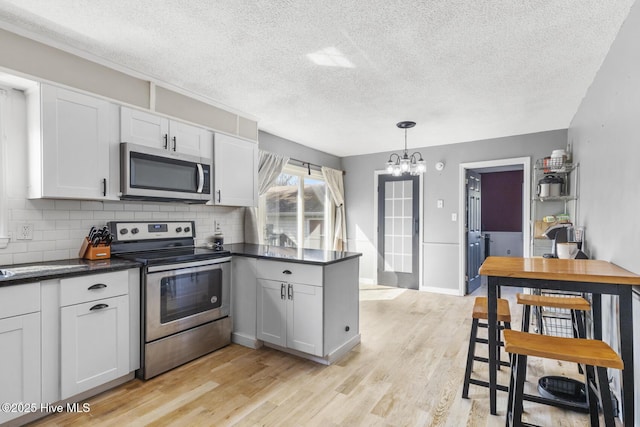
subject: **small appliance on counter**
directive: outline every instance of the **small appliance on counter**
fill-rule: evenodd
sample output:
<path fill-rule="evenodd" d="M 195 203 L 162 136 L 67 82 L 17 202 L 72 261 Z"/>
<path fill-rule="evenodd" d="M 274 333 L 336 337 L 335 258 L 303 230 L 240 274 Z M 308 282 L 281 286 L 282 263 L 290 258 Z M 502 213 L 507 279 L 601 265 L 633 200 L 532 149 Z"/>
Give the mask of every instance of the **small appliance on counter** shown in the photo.
<path fill-rule="evenodd" d="M 579 229 L 580 233 L 575 233 L 576 230 L 571 223 L 566 223 L 564 224 L 558 224 L 550 227 L 544 232 L 544 236 L 551 240 L 552 240 L 552 252 L 550 253 L 543 254 L 543 258 L 562 258 L 567 259 L 571 258 L 576 259 L 588 259 L 588 256 L 581 250 L 582 246 L 584 229 L 580 226 Z M 579 241 L 575 238 L 578 237 Z"/>

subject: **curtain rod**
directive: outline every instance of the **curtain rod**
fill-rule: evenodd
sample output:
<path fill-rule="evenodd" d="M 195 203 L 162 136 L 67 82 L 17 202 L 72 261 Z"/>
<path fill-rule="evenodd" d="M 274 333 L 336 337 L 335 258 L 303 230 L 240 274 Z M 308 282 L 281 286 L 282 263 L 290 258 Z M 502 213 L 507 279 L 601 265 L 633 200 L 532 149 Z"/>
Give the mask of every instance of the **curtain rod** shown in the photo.
<path fill-rule="evenodd" d="M 319 169 L 323 166 L 315 164 L 305 161 L 293 158 L 288 159 L 291 161 L 294 161 L 302 164 L 302 166 L 306 166 L 308 171 L 309 176 L 310 174 L 310 170 L 312 166 L 317 168 Z M 344 171 L 342 171 L 342 174 L 344 175 L 347 173 Z"/>

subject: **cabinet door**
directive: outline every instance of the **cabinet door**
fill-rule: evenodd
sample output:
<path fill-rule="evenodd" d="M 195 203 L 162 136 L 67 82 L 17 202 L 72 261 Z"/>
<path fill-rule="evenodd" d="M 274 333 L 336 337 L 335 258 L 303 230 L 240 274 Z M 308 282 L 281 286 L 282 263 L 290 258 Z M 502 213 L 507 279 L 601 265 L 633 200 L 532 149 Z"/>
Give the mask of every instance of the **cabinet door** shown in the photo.
<path fill-rule="evenodd" d="M 48 85 L 42 85 L 42 197 L 51 197 L 93 199 L 105 198 L 107 194 L 109 173 L 109 102 L 100 99 Z"/>
<path fill-rule="evenodd" d="M 322 287 L 293 283 L 288 285 L 287 294 L 288 299 L 287 310 L 287 347 L 293 349 L 318 356 L 323 356 L 323 323 L 322 312 L 323 304 Z"/>
<path fill-rule="evenodd" d="M 230 206 L 256 206 L 258 198 L 257 185 L 258 150 L 257 144 L 251 142 L 221 134 L 216 134 L 214 144 L 214 204 Z"/>
<path fill-rule="evenodd" d="M 40 313 L 33 313 L 4 319 L 0 319 L 0 367 L 0 402 L 17 403 L 21 402 L 27 404 L 35 403 L 39 405 L 41 397 L 40 341 L 41 337 L 40 328 Z M 24 412 L 15 413 L 0 411 L 0 424 L 9 420 L 25 414 Z"/>
<path fill-rule="evenodd" d="M 276 281 L 259 279 L 257 282 L 257 338 L 267 342 L 285 347 L 287 343 L 286 308 L 287 301 L 286 296 L 282 297 L 286 291 L 286 284 Z"/>
<path fill-rule="evenodd" d="M 61 399 L 64 399 L 127 374 L 129 370 L 129 316 L 128 295 L 116 297 L 61 308 Z"/>
<path fill-rule="evenodd" d="M 207 130 L 202 128 L 175 121 L 170 121 L 169 127 L 170 139 L 170 150 L 186 154 L 211 160 L 213 155 L 213 132 Z"/>
<path fill-rule="evenodd" d="M 125 107 L 121 107 L 121 123 L 120 132 L 121 142 L 127 142 L 157 148 L 169 149 L 169 119 L 149 113 Z"/>

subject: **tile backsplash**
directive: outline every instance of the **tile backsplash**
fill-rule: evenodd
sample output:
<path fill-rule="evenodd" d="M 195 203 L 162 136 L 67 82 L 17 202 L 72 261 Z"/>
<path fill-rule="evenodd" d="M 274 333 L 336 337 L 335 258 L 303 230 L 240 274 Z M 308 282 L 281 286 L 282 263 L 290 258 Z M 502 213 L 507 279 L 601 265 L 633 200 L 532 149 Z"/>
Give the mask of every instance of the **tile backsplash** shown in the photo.
<path fill-rule="evenodd" d="M 13 235 L 6 249 L 0 249 L 0 266 L 24 263 L 77 258 L 82 239 L 86 236 L 91 226 L 102 227 L 109 221 L 136 220 L 148 221 L 177 220 L 195 220 L 196 244 L 200 245 L 213 236 L 215 229 L 215 222 L 219 223 L 226 243 L 235 243 L 242 242 L 244 237 L 243 228 L 244 208 L 239 208 L 172 203 L 84 201 L 14 198 L 9 197 L 7 201 L 8 205 L 8 231 Z M 23 224 L 33 225 L 33 240 L 17 240 L 16 237 Z"/>

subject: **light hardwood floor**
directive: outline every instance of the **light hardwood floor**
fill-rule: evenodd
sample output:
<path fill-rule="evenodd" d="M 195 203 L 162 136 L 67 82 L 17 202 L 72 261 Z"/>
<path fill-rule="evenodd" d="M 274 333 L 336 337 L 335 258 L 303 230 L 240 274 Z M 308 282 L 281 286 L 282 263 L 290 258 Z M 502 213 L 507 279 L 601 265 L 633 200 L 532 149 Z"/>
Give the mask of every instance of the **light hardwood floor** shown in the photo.
<path fill-rule="evenodd" d="M 488 389 L 471 385 L 470 399 L 461 399 L 461 393 L 474 296 L 460 297 L 376 287 L 361 287 L 360 315 L 362 342 L 340 362 L 331 366 L 324 366 L 267 348 L 256 350 L 232 345 L 145 382 L 136 380 L 90 399 L 90 412 L 82 414 L 58 414 L 40 420 L 32 425 L 84 426 L 114 426 L 129 425 L 178 426 L 192 425 L 219 426 L 233 425 L 242 426 L 503 426 L 507 393 L 498 392 L 498 416 L 488 415 Z M 589 416 L 525 402 L 526 421 L 543 426 L 587 426 Z M 531 360 L 528 378 L 537 378 L 543 373 L 563 374 L 579 378 L 575 365 L 552 362 L 543 366 L 539 361 Z M 476 362 L 474 375 L 486 378 L 486 365 Z M 520 310 L 512 301 L 511 307 L 517 329 Z M 507 385 L 507 369 L 503 367 L 498 380 Z"/>

